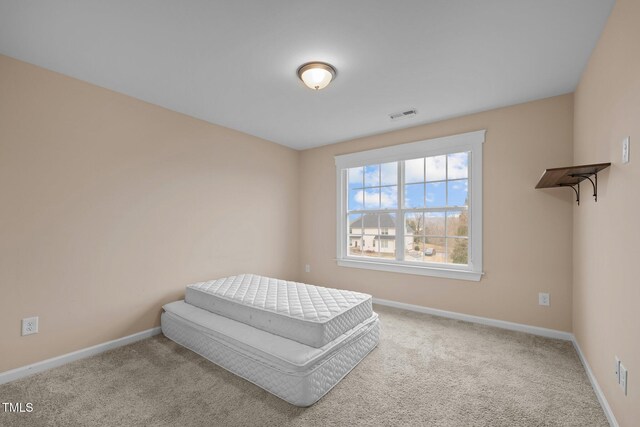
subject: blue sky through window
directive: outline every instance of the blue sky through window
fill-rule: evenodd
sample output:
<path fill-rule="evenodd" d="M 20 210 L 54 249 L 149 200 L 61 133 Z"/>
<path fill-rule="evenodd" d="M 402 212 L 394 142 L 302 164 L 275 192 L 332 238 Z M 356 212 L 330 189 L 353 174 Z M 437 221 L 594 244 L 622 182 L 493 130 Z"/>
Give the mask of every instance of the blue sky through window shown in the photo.
<path fill-rule="evenodd" d="M 446 206 L 446 188 L 444 182 L 438 182 L 434 183 L 426 183 L 426 197 L 427 207 L 442 207 Z"/>
<path fill-rule="evenodd" d="M 403 208 L 438 208 L 448 206 L 466 206 L 468 194 L 468 172 L 469 153 L 465 152 L 452 154 L 407 160 L 404 163 L 405 197 Z M 398 161 L 389 163 L 369 165 L 362 167 L 349 168 L 348 173 L 348 204 L 349 210 L 377 209 L 396 209 L 398 202 Z"/>
<path fill-rule="evenodd" d="M 419 184 L 409 184 L 405 185 L 405 208 L 417 208 L 424 207 L 424 186 L 426 186 L 423 183 Z"/>
<path fill-rule="evenodd" d="M 461 180 L 447 181 L 448 189 L 448 206 L 464 206 L 467 204 L 468 186 L 468 180 L 465 179 Z"/>
<path fill-rule="evenodd" d="M 379 185 L 380 181 L 380 165 L 369 165 L 364 167 L 364 183 L 365 187 L 374 187 Z"/>

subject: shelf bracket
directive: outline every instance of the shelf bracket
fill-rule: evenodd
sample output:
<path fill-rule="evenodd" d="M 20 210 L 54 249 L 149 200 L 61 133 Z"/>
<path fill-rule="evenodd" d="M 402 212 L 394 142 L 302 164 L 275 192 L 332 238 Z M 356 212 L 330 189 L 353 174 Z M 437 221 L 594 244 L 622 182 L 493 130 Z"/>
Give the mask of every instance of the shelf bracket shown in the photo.
<path fill-rule="evenodd" d="M 580 187 L 579 183 L 573 185 L 569 184 L 558 184 L 558 186 L 571 188 L 575 192 L 577 205 L 580 205 Z"/>
<path fill-rule="evenodd" d="M 598 184 L 597 173 L 593 173 L 593 174 L 588 173 L 586 174 L 571 174 L 570 176 L 577 178 L 584 178 L 588 180 L 591 182 L 593 189 L 593 196 L 596 202 L 597 202 L 597 192 Z M 594 180 L 591 179 L 591 176 L 593 176 Z"/>

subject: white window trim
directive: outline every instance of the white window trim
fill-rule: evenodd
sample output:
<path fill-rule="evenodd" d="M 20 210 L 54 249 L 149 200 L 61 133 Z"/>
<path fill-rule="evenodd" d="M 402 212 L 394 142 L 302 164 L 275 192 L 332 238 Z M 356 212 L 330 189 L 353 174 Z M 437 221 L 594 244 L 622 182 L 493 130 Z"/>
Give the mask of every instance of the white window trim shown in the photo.
<path fill-rule="evenodd" d="M 337 197 L 337 262 L 339 266 L 457 279 L 475 281 L 479 281 L 484 273 L 482 269 L 482 150 L 486 129 L 467 133 L 431 139 L 361 152 L 335 156 Z M 371 260 L 348 256 L 347 252 L 346 217 L 347 195 L 346 189 L 347 169 L 372 164 L 407 160 L 415 158 L 441 155 L 458 151 L 471 151 L 469 167 L 471 181 L 469 210 L 470 224 L 470 260 L 467 266 L 457 266 L 449 264 L 440 266 L 434 264 L 418 265 L 408 262 Z"/>

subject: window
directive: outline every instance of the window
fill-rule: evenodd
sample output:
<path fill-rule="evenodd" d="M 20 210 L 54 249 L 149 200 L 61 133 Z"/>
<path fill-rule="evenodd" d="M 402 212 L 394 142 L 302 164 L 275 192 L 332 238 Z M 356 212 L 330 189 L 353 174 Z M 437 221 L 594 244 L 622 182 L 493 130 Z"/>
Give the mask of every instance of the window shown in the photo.
<path fill-rule="evenodd" d="M 480 281 L 482 273 L 482 146 L 485 130 L 340 156 L 336 156 L 338 199 L 337 259 L 340 266 L 355 267 Z"/>

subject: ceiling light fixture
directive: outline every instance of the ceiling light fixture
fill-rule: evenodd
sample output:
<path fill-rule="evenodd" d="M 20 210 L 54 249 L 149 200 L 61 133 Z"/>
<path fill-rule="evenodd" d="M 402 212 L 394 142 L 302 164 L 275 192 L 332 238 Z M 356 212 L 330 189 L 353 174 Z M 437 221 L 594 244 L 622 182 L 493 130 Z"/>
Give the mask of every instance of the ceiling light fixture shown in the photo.
<path fill-rule="evenodd" d="M 321 62 L 312 62 L 301 65 L 297 72 L 298 76 L 308 88 L 315 90 L 319 90 L 325 88 L 336 76 L 336 71 L 334 67 L 329 64 Z"/>

